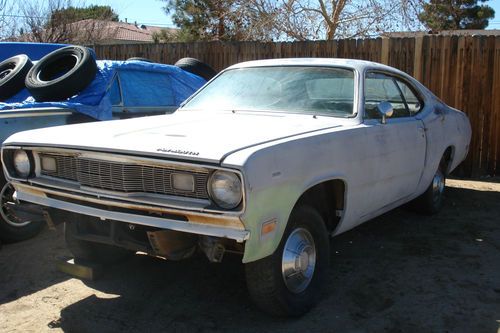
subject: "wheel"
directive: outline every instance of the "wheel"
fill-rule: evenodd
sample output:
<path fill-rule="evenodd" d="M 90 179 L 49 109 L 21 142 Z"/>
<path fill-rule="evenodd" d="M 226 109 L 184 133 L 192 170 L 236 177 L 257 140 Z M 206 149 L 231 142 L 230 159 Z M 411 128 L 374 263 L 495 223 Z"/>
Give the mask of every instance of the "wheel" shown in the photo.
<path fill-rule="evenodd" d="M 141 61 L 151 63 L 153 63 L 153 61 L 149 59 L 141 57 L 132 57 L 130 58 L 129 58 L 125 61 Z"/>
<path fill-rule="evenodd" d="M 106 264 L 117 262 L 122 260 L 129 256 L 133 255 L 133 252 L 122 248 L 110 245 L 104 244 L 81 240 L 76 237 L 79 228 L 82 224 L 82 219 L 86 218 L 76 214 L 72 214 L 75 218 L 72 222 L 64 222 L 65 240 L 68 248 L 73 255 L 76 261 L 87 261 Z"/>
<path fill-rule="evenodd" d="M 318 302 L 327 276 L 329 264 L 329 240 L 328 233 L 321 215 L 312 207 L 304 205 L 295 208 L 289 220 L 288 225 L 278 248 L 272 255 L 254 262 L 249 263 L 245 265 L 246 279 L 248 289 L 251 297 L 258 307 L 270 314 L 278 316 L 299 316 L 305 313 Z"/>
<path fill-rule="evenodd" d="M 26 77 L 25 84 L 27 88 L 36 101 L 48 101 L 63 100 L 75 95 L 91 83 L 97 72 L 97 66 L 91 50 L 87 48 L 79 46 L 68 46 L 54 51 L 46 55 L 37 63 L 33 66 Z"/>
<path fill-rule="evenodd" d="M 201 77 L 208 81 L 216 75 L 216 71 L 206 64 L 197 59 L 193 58 L 182 58 L 175 63 L 175 66 L 179 67 L 184 70 Z"/>
<path fill-rule="evenodd" d="M 1 62 L 0 63 L 0 100 L 5 100 L 15 95 L 25 87 L 25 78 L 30 69 L 34 66 L 28 56 L 24 54 L 22 54 L 7 59 Z"/>
<path fill-rule="evenodd" d="M 441 163 L 437 170 L 430 184 L 424 193 L 415 199 L 410 203 L 410 208 L 414 211 L 420 214 L 428 215 L 432 215 L 436 213 L 441 209 L 443 201 L 443 197 L 445 189 L 445 183 L 446 179 L 444 171 L 443 163 Z"/>
<path fill-rule="evenodd" d="M 0 239 L 5 242 L 15 242 L 25 240 L 33 237 L 39 233 L 44 226 L 44 222 L 42 212 L 38 206 L 26 203 L 20 203 L 14 199 L 13 194 L 14 196 L 15 191 L 11 183 L 3 182 L 0 193 L 1 206 L 0 213 Z"/>

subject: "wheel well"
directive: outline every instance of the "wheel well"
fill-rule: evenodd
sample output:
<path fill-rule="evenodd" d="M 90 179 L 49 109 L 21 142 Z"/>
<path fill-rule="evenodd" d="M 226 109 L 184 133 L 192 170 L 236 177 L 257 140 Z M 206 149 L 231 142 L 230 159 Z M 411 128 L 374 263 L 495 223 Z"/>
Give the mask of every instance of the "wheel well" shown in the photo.
<path fill-rule="evenodd" d="M 344 181 L 338 179 L 334 179 L 316 185 L 310 188 L 305 192 L 301 196 L 295 205 L 295 207 L 302 204 L 310 205 L 318 210 L 326 224 L 327 230 L 331 232 L 336 228 L 340 221 L 340 217 L 336 212 L 344 210 L 345 200 L 345 189 L 346 187 Z"/>
<path fill-rule="evenodd" d="M 441 169 L 444 171 L 445 175 L 448 175 L 450 170 L 449 169 L 451 165 L 453 156 L 454 148 L 453 146 L 449 146 L 445 151 L 443 154 L 440 164 Z"/>

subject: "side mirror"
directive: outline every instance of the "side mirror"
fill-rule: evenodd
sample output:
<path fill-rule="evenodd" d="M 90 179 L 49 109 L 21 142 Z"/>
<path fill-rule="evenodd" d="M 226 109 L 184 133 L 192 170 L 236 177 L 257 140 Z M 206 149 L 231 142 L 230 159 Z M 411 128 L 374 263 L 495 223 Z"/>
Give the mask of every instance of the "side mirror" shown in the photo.
<path fill-rule="evenodd" d="M 377 111 L 381 114 L 382 118 L 381 123 L 384 124 L 386 123 L 386 119 L 387 117 L 391 117 L 393 114 L 393 107 L 391 103 L 386 101 L 383 101 L 377 105 Z"/>

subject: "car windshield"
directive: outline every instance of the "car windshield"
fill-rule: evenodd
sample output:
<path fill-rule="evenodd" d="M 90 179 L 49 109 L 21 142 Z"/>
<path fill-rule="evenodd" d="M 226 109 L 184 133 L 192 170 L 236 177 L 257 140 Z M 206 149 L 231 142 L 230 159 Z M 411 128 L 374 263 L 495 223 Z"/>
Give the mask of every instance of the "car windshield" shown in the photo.
<path fill-rule="evenodd" d="M 187 110 L 211 109 L 240 111 L 266 111 L 317 114 L 339 117 L 348 117 L 353 115 L 354 86 L 354 71 L 347 69 L 330 67 L 283 66 L 279 67 L 261 67 L 234 69 L 226 71 L 209 84 L 190 100 L 186 104 L 182 109 Z"/>

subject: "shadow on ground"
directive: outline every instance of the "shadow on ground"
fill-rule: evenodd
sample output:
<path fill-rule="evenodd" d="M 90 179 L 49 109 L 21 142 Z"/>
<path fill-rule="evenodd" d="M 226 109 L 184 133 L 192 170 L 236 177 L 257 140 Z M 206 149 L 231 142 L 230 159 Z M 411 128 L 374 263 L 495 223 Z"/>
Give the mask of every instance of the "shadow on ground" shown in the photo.
<path fill-rule="evenodd" d="M 303 318 L 290 320 L 270 318 L 253 307 L 249 300 L 245 287 L 243 267 L 236 258 L 231 258 L 221 265 L 209 264 L 202 258 L 181 262 L 169 262 L 139 255 L 107 272 L 99 281 L 85 283 L 90 287 L 117 296 L 113 298 L 99 298 L 94 295 L 63 308 L 60 319 L 51 323 L 50 327 L 59 327 L 68 332 L 121 331 L 175 331 L 180 332 L 207 331 L 258 332 L 271 331 L 294 332 L 310 331 L 365 332 L 483 332 L 496 333 L 500 325 L 500 192 L 479 191 L 456 188 L 448 188 L 446 205 L 441 213 L 432 217 L 424 217 L 398 209 L 333 239 L 330 279 L 323 301 Z"/>
<path fill-rule="evenodd" d="M 71 255 L 66 248 L 62 235 L 62 230 L 55 231 L 43 230 L 41 234 L 34 238 L 26 241 L 10 244 L 3 244 L 0 253 L 0 305 L 4 304 L 44 289 L 55 284 L 65 281 L 72 278 L 62 273 L 58 272 L 53 264 L 58 257 Z"/>

